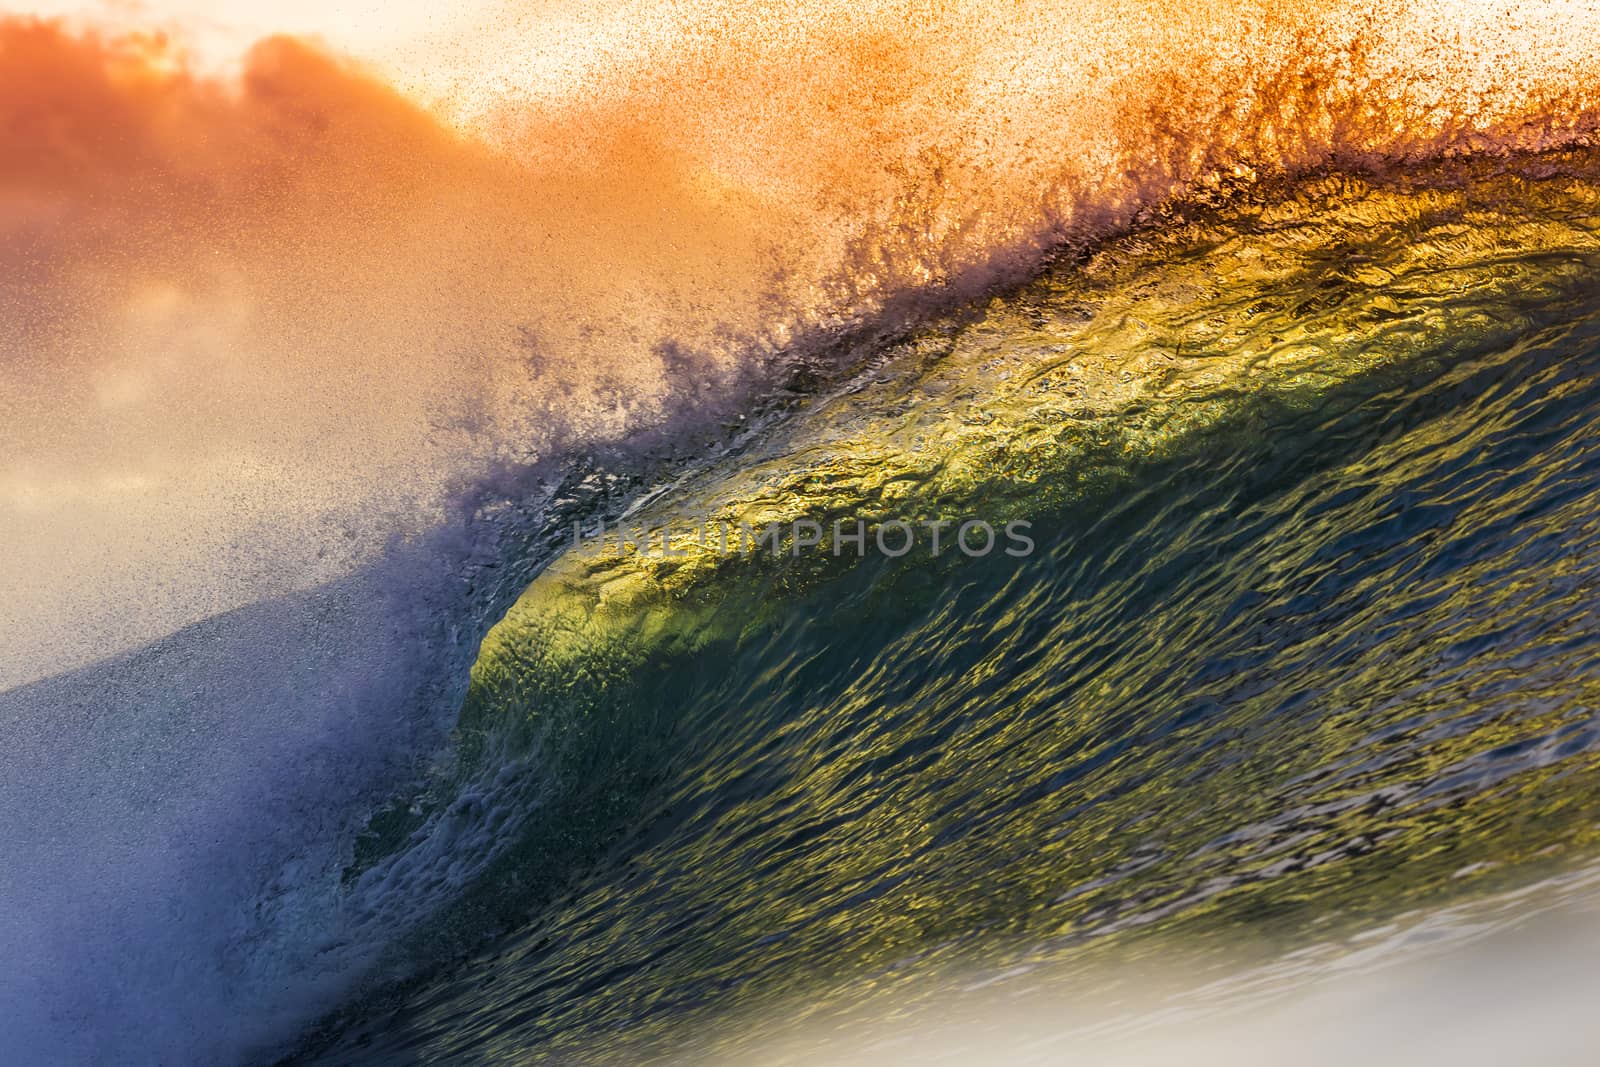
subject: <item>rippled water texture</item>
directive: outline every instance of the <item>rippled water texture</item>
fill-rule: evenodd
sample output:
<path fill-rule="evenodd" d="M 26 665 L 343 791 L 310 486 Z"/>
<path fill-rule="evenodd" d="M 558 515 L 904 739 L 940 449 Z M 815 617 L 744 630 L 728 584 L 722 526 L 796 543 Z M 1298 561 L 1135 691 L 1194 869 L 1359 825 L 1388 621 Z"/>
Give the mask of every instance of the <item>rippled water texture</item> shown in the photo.
<path fill-rule="evenodd" d="M 1529 879 L 1591 854 L 1600 826 L 1596 580 L 1600 578 L 1600 460 L 1590 423 L 1600 401 L 1600 196 L 1591 155 L 1438 167 L 1381 182 L 1335 176 L 1174 212 L 958 320 L 905 339 L 838 391 L 812 400 L 777 430 L 687 477 L 632 517 L 634 524 L 912 518 L 1029 519 L 1039 549 L 1029 557 L 715 554 L 685 543 L 682 559 L 591 544 L 558 557 L 484 642 L 458 733 L 460 757 L 412 807 L 375 819 L 348 879 L 377 877 L 444 818 L 502 828 L 515 842 L 471 892 L 410 945 L 492 946 L 331 1023 L 306 1053 L 329 1062 L 610 1062 L 651 1054 L 757 1053 L 764 1028 L 722 1025 L 781 1005 L 791 1023 L 866 1003 L 905 1004 L 941 974 L 1086 967 L 1153 954 L 1270 953 Z M 536 791 L 503 769 L 532 753 L 548 769 Z"/>

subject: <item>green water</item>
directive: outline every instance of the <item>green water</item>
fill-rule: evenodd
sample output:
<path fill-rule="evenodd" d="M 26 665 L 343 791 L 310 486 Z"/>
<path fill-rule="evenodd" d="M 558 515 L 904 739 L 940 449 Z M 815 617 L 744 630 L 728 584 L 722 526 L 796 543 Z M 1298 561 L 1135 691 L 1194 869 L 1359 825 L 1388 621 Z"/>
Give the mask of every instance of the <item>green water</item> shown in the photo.
<path fill-rule="evenodd" d="M 674 537 L 675 556 L 590 540 L 555 559 L 484 642 L 461 717 L 455 763 L 440 770 L 430 795 L 376 819 L 351 875 L 384 863 L 466 791 L 499 850 L 491 869 L 407 945 L 458 962 L 379 995 L 326 1031 L 313 1051 L 333 1062 L 610 1062 L 760 1050 L 762 1025 L 727 1026 L 781 1005 L 787 1021 L 922 996 L 941 974 L 1094 966 L 1140 958 L 1265 955 L 1532 879 L 1593 856 L 1600 833 L 1600 617 L 1600 457 L 1587 426 L 1600 405 L 1600 197 L 1595 160 L 1581 154 L 1508 164 L 1476 162 L 1376 181 L 1332 176 L 1170 213 L 965 316 L 913 335 L 755 441 L 686 477 L 623 521 L 629 531 L 968 520 L 1030 523 L 1031 555 L 910 552 L 898 559 L 808 548 L 742 552 Z"/>

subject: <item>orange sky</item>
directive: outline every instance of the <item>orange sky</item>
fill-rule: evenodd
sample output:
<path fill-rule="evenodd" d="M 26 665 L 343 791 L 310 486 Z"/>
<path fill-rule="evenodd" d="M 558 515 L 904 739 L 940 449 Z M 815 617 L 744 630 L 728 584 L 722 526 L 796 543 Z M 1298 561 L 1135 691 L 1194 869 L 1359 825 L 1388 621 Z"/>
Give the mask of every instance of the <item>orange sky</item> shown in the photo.
<path fill-rule="evenodd" d="M 438 42 L 465 36 L 469 27 L 504 5 L 493 0 L 454 0 L 446 5 L 430 0 L 281 0 L 273 4 L 236 0 L 8 0 L 0 4 L 0 13 L 60 17 L 75 25 L 92 25 L 120 31 L 160 31 L 182 40 L 204 63 L 220 67 L 233 63 L 259 38 L 285 33 L 321 41 L 332 49 L 359 57 L 395 80 L 410 76 L 420 78 L 442 66 L 427 54 Z"/>

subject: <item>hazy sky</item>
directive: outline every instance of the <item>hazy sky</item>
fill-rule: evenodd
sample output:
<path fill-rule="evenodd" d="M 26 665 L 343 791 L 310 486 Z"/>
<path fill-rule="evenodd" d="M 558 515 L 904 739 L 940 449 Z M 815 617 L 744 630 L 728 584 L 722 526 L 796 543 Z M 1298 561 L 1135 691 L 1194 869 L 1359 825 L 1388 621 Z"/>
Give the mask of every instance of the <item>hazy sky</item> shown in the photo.
<path fill-rule="evenodd" d="M 162 27 L 182 26 L 185 37 L 215 56 L 225 56 L 258 37 L 274 33 L 317 35 L 337 46 L 374 59 L 404 52 L 416 39 L 451 27 L 490 6 L 494 0 L 459 0 L 446 5 L 433 0 L 278 0 L 272 4 L 244 0 L 2 0 L 0 11 L 86 19 L 115 26 Z"/>
<path fill-rule="evenodd" d="M 201 65 L 228 69 L 255 41 L 270 35 L 285 34 L 318 40 L 333 50 L 359 59 L 390 83 L 456 117 L 472 117 L 484 99 L 511 87 L 533 96 L 558 94 L 590 66 L 598 51 L 637 38 L 638 25 L 626 12 L 652 6 L 615 0 L 341 0 L 83 0 L 0 0 L 0 14 L 39 15 L 116 30 L 161 31 L 182 44 Z"/>

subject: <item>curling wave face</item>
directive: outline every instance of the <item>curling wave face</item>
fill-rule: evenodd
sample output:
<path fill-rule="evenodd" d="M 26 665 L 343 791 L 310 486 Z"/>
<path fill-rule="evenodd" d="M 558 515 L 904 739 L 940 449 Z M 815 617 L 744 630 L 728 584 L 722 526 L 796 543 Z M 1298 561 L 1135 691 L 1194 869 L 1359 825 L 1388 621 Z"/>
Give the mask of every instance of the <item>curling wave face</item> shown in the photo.
<path fill-rule="evenodd" d="M 338 1063 L 424 1058 L 602 1063 L 651 1055 L 760 1057 L 797 1017 L 813 1029 L 867 1001 L 897 1015 L 949 973 L 1005 976 L 1140 956 L 1156 945 L 1265 952 L 1343 936 L 1397 915 L 1523 880 L 1592 852 L 1597 821 L 1591 550 L 1600 458 L 1586 429 L 1600 395 L 1600 168 L 1580 153 L 1428 168 L 1380 182 L 1339 175 L 1185 211 L 1051 272 L 967 318 L 917 332 L 782 424 L 629 512 L 623 529 L 681 531 L 671 553 L 595 538 L 554 559 L 484 642 L 457 731 L 457 762 L 407 808 L 374 821 L 350 879 L 378 878 L 442 827 L 481 824 L 495 862 L 405 950 L 492 946 L 466 964 L 332 1022 L 307 1049 Z M 777 554 L 698 542 L 694 528 L 973 519 L 1032 521 L 1033 554 L 835 554 L 786 541 Z M 752 1025 L 777 1003 L 783 1024 Z"/>

